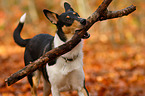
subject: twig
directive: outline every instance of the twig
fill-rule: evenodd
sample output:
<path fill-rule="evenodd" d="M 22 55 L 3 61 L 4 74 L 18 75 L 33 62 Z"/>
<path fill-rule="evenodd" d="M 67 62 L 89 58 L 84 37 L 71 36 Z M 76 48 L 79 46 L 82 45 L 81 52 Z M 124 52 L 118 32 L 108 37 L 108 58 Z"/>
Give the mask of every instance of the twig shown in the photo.
<path fill-rule="evenodd" d="M 116 11 L 108 11 L 106 15 L 103 17 L 101 17 L 97 20 L 100 21 L 110 19 L 112 19 L 118 17 L 126 16 L 136 10 L 136 6 L 131 5 L 131 6 L 128 7 L 124 9 Z"/>

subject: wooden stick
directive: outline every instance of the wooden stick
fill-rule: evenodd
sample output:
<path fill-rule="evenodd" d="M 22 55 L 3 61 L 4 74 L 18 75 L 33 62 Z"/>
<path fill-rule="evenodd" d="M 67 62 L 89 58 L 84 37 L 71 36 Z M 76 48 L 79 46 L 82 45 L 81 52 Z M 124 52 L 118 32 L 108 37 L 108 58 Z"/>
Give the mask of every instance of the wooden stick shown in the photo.
<path fill-rule="evenodd" d="M 116 11 L 108 11 L 106 15 L 103 17 L 103 16 L 98 19 L 98 21 L 100 21 L 110 19 L 116 18 L 124 16 L 126 16 L 136 10 L 136 6 L 131 5 L 131 6 L 128 7 L 124 9 Z"/>
<path fill-rule="evenodd" d="M 58 57 L 66 53 L 71 50 L 80 42 L 82 37 L 83 37 L 86 32 L 95 22 L 109 19 L 121 17 L 125 15 L 127 15 L 131 13 L 136 10 L 136 7 L 135 6 L 131 6 L 122 10 L 118 11 L 110 11 L 106 12 L 106 10 L 109 5 L 112 1 L 113 0 L 104 0 L 102 3 L 92 15 L 87 18 L 87 23 L 85 27 L 80 31 L 75 33 L 71 40 L 64 44 L 56 48 L 51 50 L 44 55 L 40 57 L 40 58 L 26 66 L 24 68 L 13 74 L 7 79 L 5 81 L 8 85 L 9 86 L 13 84 L 19 80 L 23 78 L 31 73 L 45 65 L 45 64 Z"/>

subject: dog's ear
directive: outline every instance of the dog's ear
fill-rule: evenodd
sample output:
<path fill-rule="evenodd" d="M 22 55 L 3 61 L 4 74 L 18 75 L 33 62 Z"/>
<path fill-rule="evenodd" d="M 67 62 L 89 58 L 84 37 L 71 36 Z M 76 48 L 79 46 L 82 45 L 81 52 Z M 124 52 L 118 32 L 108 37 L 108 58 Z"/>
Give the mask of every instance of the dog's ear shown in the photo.
<path fill-rule="evenodd" d="M 46 9 L 43 10 L 43 11 L 48 20 L 52 23 L 56 25 L 58 21 L 58 14 L 57 14 Z"/>
<path fill-rule="evenodd" d="M 65 2 L 64 4 L 65 12 L 70 11 L 74 11 L 71 7 L 71 5 L 69 3 Z"/>

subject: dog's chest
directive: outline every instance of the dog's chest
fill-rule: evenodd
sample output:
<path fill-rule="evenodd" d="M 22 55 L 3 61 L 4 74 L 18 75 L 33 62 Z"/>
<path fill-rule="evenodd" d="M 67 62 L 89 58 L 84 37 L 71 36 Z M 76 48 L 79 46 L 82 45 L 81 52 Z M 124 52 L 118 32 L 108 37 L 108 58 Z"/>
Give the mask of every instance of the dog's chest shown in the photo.
<path fill-rule="evenodd" d="M 54 86 L 58 86 L 56 87 L 60 90 L 58 91 L 66 91 L 75 90 L 79 88 L 77 87 L 83 86 L 84 73 L 83 70 L 82 62 L 78 61 L 74 62 L 76 63 L 68 63 L 66 64 L 65 62 L 61 62 L 57 63 L 56 64 L 52 66 L 48 66 L 48 63 L 46 67 L 47 69 L 47 71 L 51 85 Z M 60 58 L 57 62 L 62 59 Z"/>
<path fill-rule="evenodd" d="M 83 84 L 83 82 L 82 82 L 84 78 L 83 65 L 83 60 L 82 62 L 83 57 L 82 48 L 82 43 L 81 41 L 78 45 L 69 52 L 57 58 L 56 62 L 57 63 L 52 66 L 49 66 L 47 63 L 46 69 L 47 67 L 47 71 L 51 84 L 58 86 L 60 91 L 69 90 L 77 89 L 76 88 L 76 86 L 79 86 Z M 58 47 L 60 45 L 64 43 L 64 42 L 61 41 L 58 36 L 55 36 L 54 41 L 54 47 Z M 71 61 L 67 61 L 62 57 L 68 58 L 72 58 L 76 57 L 76 56 L 78 57 Z M 79 78 L 79 79 L 77 78 L 78 76 Z M 76 83 L 77 81 L 78 83 L 78 84 Z"/>
<path fill-rule="evenodd" d="M 72 61 L 70 61 L 66 62 L 63 58 L 59 57 L 56 62 L 57 63 L 52 66 L 48 66 L 48 63 L 46 67 L 47 69 L 47 71 L 49 78 L 50 83 L 54 86 L 57 86 L 59 90 L 59 91 L 63 91 L 74 90 L 78 89 L 78 87 L 83 86 L 83 82 L 82 82 L 84 78 L 83 65 L 82 58 L 80 55 L 76 60 Z"/>
<path fill-rule="evenodd" d="M 63 55 L 57 58 L 56 62 L 57 63 L 53 65 L 56 66 L 53 68 L 60 70 L 61 73 L 66 74 L 69 72 L 70 72 L 75 69 L 79 68 L 83 66 L 83 60 L 82 62 L 83 57 L 82 46 L 83 45 L 82 42 L 82 40 L 79 44 L 70 51 Z M 54 48 L 55 48 L 63 44 L 64 44 L 64 42 L 60 40 L 59 36 L 56 34 L 54 40 Z"/>

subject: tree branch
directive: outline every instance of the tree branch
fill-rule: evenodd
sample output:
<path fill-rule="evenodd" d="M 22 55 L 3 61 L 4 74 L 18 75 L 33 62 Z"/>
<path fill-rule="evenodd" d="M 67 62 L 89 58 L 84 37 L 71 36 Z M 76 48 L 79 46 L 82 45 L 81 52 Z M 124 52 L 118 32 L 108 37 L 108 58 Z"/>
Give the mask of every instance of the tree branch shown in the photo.
<path fill-rule="evenodd" d="M 103 20 L 116 18 L 124 16 L 126 16 L 136 10 L 136 6 L 131 5 L 131 6 L 128 7 L 124 9 L 116 11 L 108 11 L 106 15 L 105 13 L 105 16 L 100 17 L 98 20 L 98 21 L 102 21 Z"/>
<path fill-rule="evenodd" d="M 29 74 L 42 67 L 47 63 L 64 54 L 71 50 L 81 41 L 81 37 L 83 37 L 86 32 L 95 22 L 104 20 L 109 19 L 121 17 L 125 15 L 127 15 L 133 12 L 134 10 L 135 12 L 136 7 L 132 5 L 132 6 L 126 8 L 118 11 L 110 11 L 106 12 L 106 10 L 109 5 L 112 1 L 113 0 L 104 0 L 102 3 L 92 15 L 87 18 L 87 23 L 85 27 L 80 31 L 75 33 L 72 39 L 66 43 L 56 48 L 51 50 L 45 54 L 35 61 L 24 67 L 24 68 L 13 74 L 7 79 L 5 81 L 8 85 L 9 86 L 21 79 L 28 75 Z"/>

